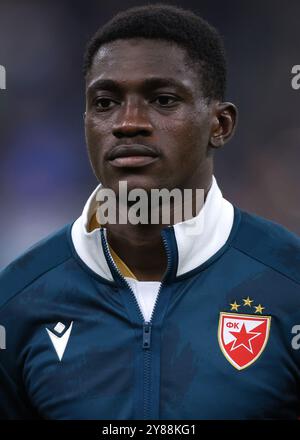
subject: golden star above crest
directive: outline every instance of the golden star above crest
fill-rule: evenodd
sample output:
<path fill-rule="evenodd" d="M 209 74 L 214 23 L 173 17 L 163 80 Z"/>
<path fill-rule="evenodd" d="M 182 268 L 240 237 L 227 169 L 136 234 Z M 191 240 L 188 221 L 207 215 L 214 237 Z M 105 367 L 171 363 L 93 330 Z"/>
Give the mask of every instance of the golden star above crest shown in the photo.
<path fill-rule="evenodd" d="M 255 309 L 255 313 L 260 313 L 261 315 L 264 308 L 265 310 L 265 307 L 261 307 L 263 306 L 259 304 L 258 306 L 254 306 L 256 310 Z"/>
<path fill-rule="evenodd" d="M 251 308 L 251 303 L 254 301 L 250 299 L 249 296 L 245 299 L 243 299 L 244 303 L 244 306 L 250 306 Z"/>
<path fill-rule="evenodd" d="M 231 311 L 236 310 L 234 311 L 238 311 L 238 307 L 240 307 L 240 305 L 236 303 L 236 301 L 234 301 L 234 303 L 231 304 L 230 302 L 231 310 Z"/>

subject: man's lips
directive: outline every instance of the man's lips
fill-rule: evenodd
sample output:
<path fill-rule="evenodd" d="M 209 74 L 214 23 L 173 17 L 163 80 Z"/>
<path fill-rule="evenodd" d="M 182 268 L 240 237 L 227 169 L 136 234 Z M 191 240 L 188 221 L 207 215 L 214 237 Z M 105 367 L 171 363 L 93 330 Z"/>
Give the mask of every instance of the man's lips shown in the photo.
<path fill-rule="evenodd" d="M 108 159 L 113 166 L 120 167 L 141 167 L 149 164 L 157 160 L 159 155 L 153 148 L 143 145 L 137 144 L 131 145 L 121 145 L 114 147 L 108 155 Z"/>

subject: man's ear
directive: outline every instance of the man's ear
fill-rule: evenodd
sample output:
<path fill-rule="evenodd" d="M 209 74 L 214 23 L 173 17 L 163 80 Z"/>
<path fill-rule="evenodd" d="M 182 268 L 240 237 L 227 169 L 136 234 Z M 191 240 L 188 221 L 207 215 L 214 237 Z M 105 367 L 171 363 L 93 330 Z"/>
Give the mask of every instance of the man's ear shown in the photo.
<path fill-rule="evenodd" d="M 229 141 L 234 134 L 237 123 L 238 116 L 238 112 L 236 106 L 229 102 L 216 102 L 214 106 L 213 113 L 213 120 L 211 130 L 211 134 L 209 142 L 210 147 L 214 148 L 218 148 L 222 147 L 225 143 Z"/>
<path fill-rule="evenodd" d="M 85 113 L 84 111 L 83 116 L 84 122 L 86 118 L 86 111 Z"/>

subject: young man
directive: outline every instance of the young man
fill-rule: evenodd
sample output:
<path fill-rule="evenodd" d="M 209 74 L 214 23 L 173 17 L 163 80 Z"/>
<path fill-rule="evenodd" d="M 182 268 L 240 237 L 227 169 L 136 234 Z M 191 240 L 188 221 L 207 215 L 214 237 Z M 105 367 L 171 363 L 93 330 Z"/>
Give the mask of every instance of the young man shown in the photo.
<path fill-rule="evenodd" d="M 193 13 L 171 6 L 157 5 L 130 9 L 118 15 L 98 31 L 88 46 L 85 59 L 86 94 L 85 130 L 89 157 L 99 184 L 88 200 L 81 215 L 76 221 L 34 246 L 13 262 L 0 275 L 0 322 L 6 332 L 6 349 L 0 351 L 0 414 L 4 418 L 89 419 L 224 419 L 297 418 L 300 407 L 299 383 L 300 354 L 297 342 L 297 326 L 300 322 L 300 239 L 281 226 L 241 210 L 223 198 L 213 172 L 213 153 L 231 138 L 236 124 L 236 107 L 224 101 L 226 72 L 222 42 L 216 30 Z M 193 216 L 181 222 L 139 224 L 111 222 L 104 226 L 99 225 L 97 214 L 99 189 L 110 189 L 120 203 L 119 184 L 126 181 L 128 191 L 140 188 L 148 194 L 154 189 L 204 190 L 204 205 L 198 211 L 194 190 L 192 200 Z M 192 222 L 196 226 L 197 234 L 188 233 Z"/>

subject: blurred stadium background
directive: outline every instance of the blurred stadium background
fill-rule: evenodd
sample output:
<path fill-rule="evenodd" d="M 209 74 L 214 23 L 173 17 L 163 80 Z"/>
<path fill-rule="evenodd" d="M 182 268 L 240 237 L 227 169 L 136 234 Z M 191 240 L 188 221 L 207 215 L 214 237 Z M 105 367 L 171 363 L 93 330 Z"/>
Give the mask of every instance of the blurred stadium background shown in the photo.
<path fill-rule="evenodd" d="M 32 244 L 80 215 L 85 201 L 97 183 L 90 168 L 86 152 L 83 125 L 84 99 L 84 83 L 82 73 L 82 58 L 86 43 L 99 26 L 120 10 L 148 3 L 142 1 L 112 0 L 108 2 L 96 0 L 54 2 L 49 0 L 37 1 L 0 0 L 0 64 L 7 68 L 7 90 L 0 93 L 0 267 L 5 265 Z M 291 67 L 300 63 L 300 40 L 299 36 L 300 2 L 296 0 L 254 0 L 250 2 L 238 0 L 217 1 L 205 0 L 166 2 L 194 10 L 216 26 L 224 37 L 228 57 L 229 81 L 226 99 L 235 103 L 239 109 L 239 124 L 234 140 L 216 154 L 215 173 L 224 196 L 239 207 L 278 222 L 300 235 L 300 92 L 291 88 Z"/>

